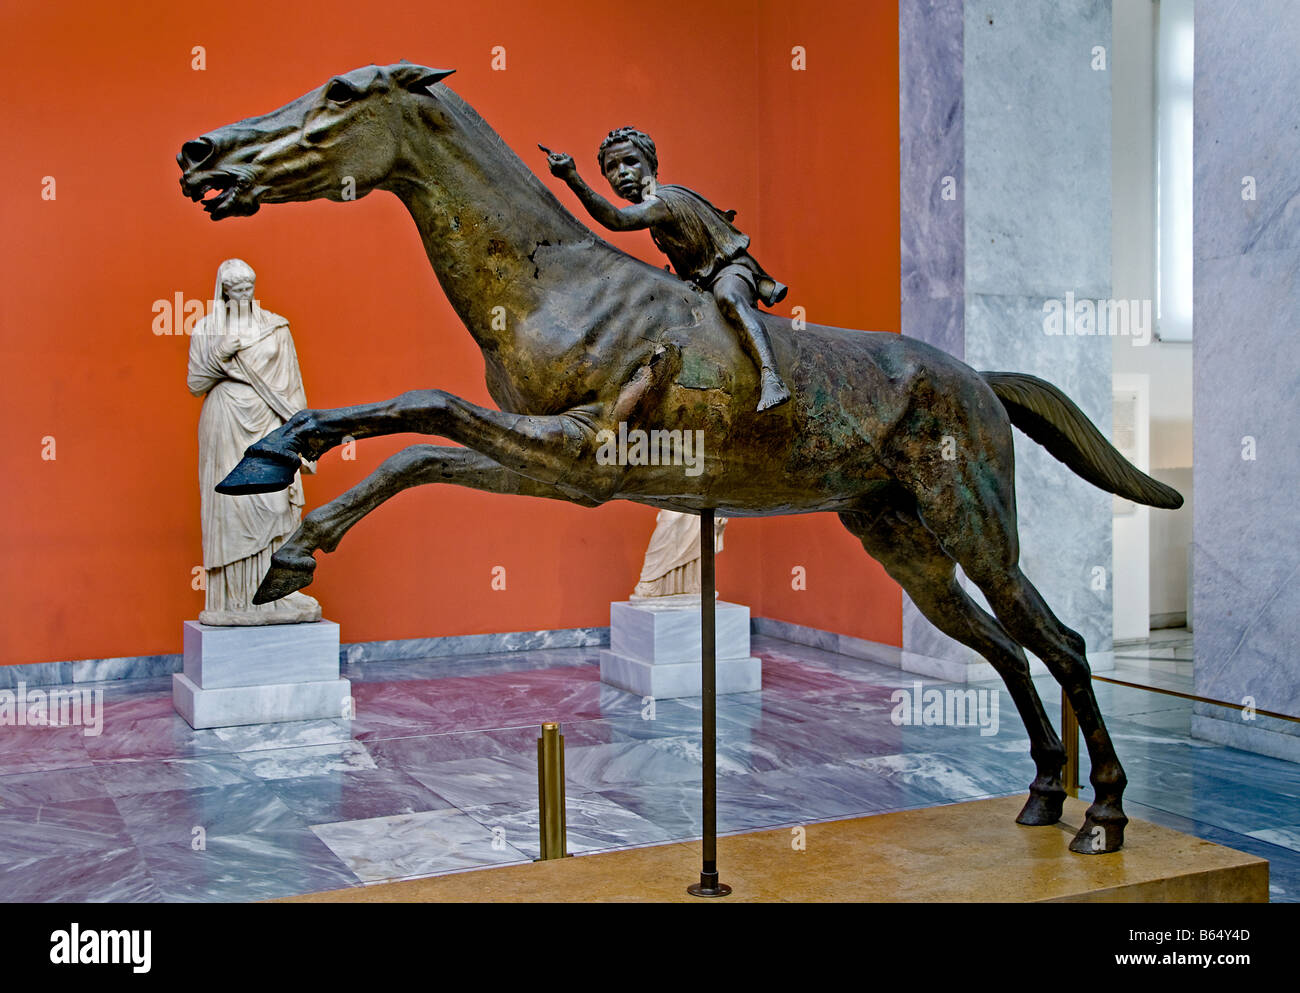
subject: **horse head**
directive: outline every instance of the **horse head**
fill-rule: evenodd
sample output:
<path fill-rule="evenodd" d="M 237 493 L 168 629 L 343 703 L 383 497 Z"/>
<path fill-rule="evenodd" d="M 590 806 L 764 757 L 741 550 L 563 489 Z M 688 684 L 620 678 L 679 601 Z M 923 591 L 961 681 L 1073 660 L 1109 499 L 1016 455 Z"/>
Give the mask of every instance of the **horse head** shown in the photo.
<path fill-rule="evenodd" d="M 402 144 L 415 122 L 406 118 L 417 115 L 423 128 L 436 128 L 441 117 L 435 90 L 429 89 L 455 71 L 431 69 L 406 62 L 384 67 L 370 66 L 332 77 L 327 83 L 266 115 L 223 126 L 185 143 L 176 159 L 182 170 L 181 187 L 186 197 L 201 202 L 213 220 L 254 214 L 262 204 L 327 199 L 337 201 L 357 199 L 376 188 L 387 189 L 401 181 Z"/>

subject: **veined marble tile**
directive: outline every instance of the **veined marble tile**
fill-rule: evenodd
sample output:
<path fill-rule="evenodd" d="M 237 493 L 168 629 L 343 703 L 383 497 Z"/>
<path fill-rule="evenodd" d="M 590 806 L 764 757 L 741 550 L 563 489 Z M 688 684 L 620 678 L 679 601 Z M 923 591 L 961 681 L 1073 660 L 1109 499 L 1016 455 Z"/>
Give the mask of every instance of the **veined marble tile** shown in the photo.
<path fill-rule="evenodd" d="M 325 744 L 337 744 L 351 740 L 352 732 L 351 721 L 336 718 L 330 719 L 238 726 L 214 729 L 214 733 L 230 752 L 247 752 Z"/>
<path fill-rule="evenodd" d="M 221 754 L 190 759 L 139 760 L 118 760 L 99 763 L 95 767 L 110 796 L 117 797 L 140 793 L 150 793 L 252 782 L 258 780 L 247 764 L 234 755 Z"/>
<path fill-rule="evenodd" d="M 171 685 L 161 686 L 150 680 L 151 688 L 145 689 L 141 685 L 144 681 L 129 680 L 118 683 L 100 683 L 86 684 L 79 688 L 86 690 L 103 689 L 105 727 L 127 725 L 139 720 L 175 716 Z"/>
<path fill-rule="evenodd" d="M 811 764 L 828 760 L 823 753 L 758 736 L 746 731 L 739 731 L 727 736 L 719 735 L 716 742 L 716 769 L 719 776 L 747 775 L 751 773 L 774 770 L 790 764 Z M 703 741 L 699 735 L 662 738 L 649 741 L 650 746 L 696 767 L 702 777 Z"/>
<path fill-rule="evenodd" d="M 0 877 L 4 878 L 0 896 L 5 902 L 24 903 L 116 903 L 161 902 L 163 897 L 135 846 L 126 846 L 113 850 L 4 861 L 0 861 Z"/>
<path fill-rule="evenodd" d="M 577 788 L 594 792 L 625 784 L 641 784 L 692 781 L 699 783 L 700 768 L 696 763 L 664 750 L 660 741 L 633 741 L 566 749 L 565 762 L 566 779 Z"/>
<path fill-rule="evenodd" d="M 139 850 L 167 902 L 251 902 L 360 885 L 356 876 L 307 828 L 210 838 L 202 851 L 170 844 L 144 847 Z"/>
<path fill-rule="evenodd" d="M 528 861 L 528 857 L 505 841 L 494 837 L 492 831 L 462 810 L 448 809 L 312 827 L 314 832 L 365 883 L 431 875 L 438 873 Z"/>
<path fill-rule="evenodd" d="M 597 673 L 575 668 L 555 673 L 513 673 L 481 677 L 460 677 L 357 687 L 357 717 L 352 730 L 359 740 L 394 736 L 393 730 L 406 734 L 480 730 L 541 723 L 549 721 L 572 722 L 601 717 L 601 692 Z"/>
<path fill-rule="evenodd" d="M 1198 198 L 1194 305 L 1196 332 L 1194 351 L 1195 426 L 1193 588 L 1195 624 L 1195 683 L 1197 695 L 1240 705 L 1249 697 L 1257 708 L 1300 716 L 1300 558 L 1295 541 L 1279 534 L 1279 523 L 1295 518 L 1295 492 L 1300 480 L 1294 442 L 1295 398 L 1300 389 L 1300 363 L 1295 362 L 1295 329 L 1300 320 L 1300 245 L 1225 257 L 1202 257 L 1211 248 L 1202 246 L 1221 234 L 1232 241 L 1244 232 L 1202 228 Z M 1253 170 L 1276 151 L 1272 139 L 1257 133 L 1249 146 L 1196 149 L 1199 157 L 1213 156 L 1220 169 L 1240 170 L 1240 155 L 1249 156 Z M 1292 201 L 1290 228 L 1300 232 L 1300 201 Z M 1278 58 L 1279 48 L 1261 44 L 1261 59 Z M 1202 52 L 1197 52 L 1198 93 L 1202 90 Z M 1233 178 L 1239 210 L 1240 176 Z"/>
<path fill-rule="evenodd" d="M 131 795 L 117 798 L 116 805 L 136 846 L 176 845 L 188 849 L 201 837 L 208 839 L 225 836 L 306 828 L 304 824 L 265 783 L 244 783 L 234 785 Z"/>
<path fill-rule="evenodd" d="M 1249 836 L 1269 843 L 1288 848 L 1300 854 L 1300 824 L 1291 824 L 1248 832 Z"/>
<path fill-rule="evenodd" d="M 94 766 L 0 776 L 0 808 L 11 807 L 29 807 L 75 800 L 82 800 L 108 796 L 108 792 Z"/>
<path fill-rule="evenodd" d="M 291 779 L 332 773 L 378 768 L 362 742 L 351 740 L 339 743 L 240 752 L 238 756 L 254 775 L 264 780 Z"/>
<path fill-rule="evenodd" d="M 1300 176 L 1294 166 L 1300 159 L 1300 129 L 1296 128 L 1294 57 L 1300 41 L 1300 9 L 1285 0 L 1262 0 L 1247 8 L 1217 4 L 1197 4 L 1195 20 L 1194 147 L 1195 233 L 1198 259 L 1300 247 Z M 1248 174 L 1255 179 L 1256 200 L 1243 200 L 1243 177 Z"/>
<path fill-rule="evenodd" d="M 361 820 L 447 808 L 451 803 L 399 770 L 378 768 L 373 770 L 346 771 L 317 776 L 269 781 L 268 785 L 289 809 L 310 825 Z"/>
<path fill-rule="evenodd" d="M 964 146 L 963 23 L 961 3 L 905 0 L 899 4 L 899 79 L 901 242 L 901 283 L 904 306 L 904 333 L 938 345 L 924 328 L 917 328 L 907 319 L 908 304 L 920 298 L 960 297 L 964 287 Z M 944 198 L 944 178 L 951 176 L 957 196 Z"/>
<path fill-rule="evenodd" d="M 569 854 L 574 854 L 656 844 L 671 840 L 667 831 L 599 794 L 566 795 L 566 845 Z M 466 812 L 488 829 L 502 832 L 507 843 L 530 858 L 540 858 L 540 812 L 536 800 L 529 803 L 501 803 L 467 808 Z"/>
<path fill-rule="evenodd" d="M 553 668 L 578 668 L 599 663 L 599 647 L 528 650 L 513 652 L 386 661 L 365 661 L 345 666 L 342 674 L 355 682 L 397 682 L 409 680 L 456 678 Z"/>
<path fill-rule="evenodd" d="M 1012 777 L 999 771 L 982 768 L 971 762 L 968 757 L 959 758 L 939 753 L 910 753 L 910 754 L 847 760 L 850 764 L 897 782 L 908 790 L 916 791 L 923 799 L 927 793 L 939 803 L 1014 793 L 1023 789 L 1024 776 Z"/>
<path fill-rule="evenodd" d="M 873 809 L 869 803 L 858 804 L 851 796 L 821 776 L 809 777 L 809 789 L 795 788 L 800 777 L 774 772 L 719 777 L 717 790 L 717 822 L 719 834 L 723 834 L 801 824 L 838 815 L 840 811 L 860 806 L 865 810 Z M 703 817 L 700 784 L 683 782 L 613 788 L 600 791 L 601 795 L 662 828 L 675 840 L 698 838 L 702 835 Z"/>
<path fill-rule="evenodd" d="M 166 716 L 146 717 L 137 719 L 121 718 L 112 710 L 105 714 L 104 734 L 86 739 L 86 752 L 97 761 L 201 757 L 206 754 L 225 753 L 231 750 L 213 730 L 193 730 L 182 717 L 174 712 Z"/>
<path fill-rule="evenodd" d="M 959 359 L 963 359 L 965 348 L 965 304 L 963 295 L 933 299 L 925 298 L 903 299 L 901 304 L 902 332 L 905 336 L 921 340 Z"/>
<path fill-rule="evenodd" d="M 423 639 L 407 639 L 358 643 L 342 646 L 341 659 L 349 665 L 370 661 L 401 659 L 423 660 L 431 658 L 561 648 L 608 645 L 608 627 L 598 627 L 439 637 Z"/>
<path fill-rule="evenodd" d="M 62 684 L 72 682 L 72 668 L 74 663 L 68 661 L 58 662 L 9 665 L 0 666 L 0 689 L 16 689 L 21 682 L 32 687 Z"/>
<path fill-rule="evenodd" d="M 125 825 L 111 797 L 95 797 L 87 799 L 45 804 L 37 806 L 0 808 L 0 862 L 120 849 L 130 844 Z"/>
<path fill-rule="evenodd" d="M 222 744 L 241 753 L 161 760 L 113 760 L 79 768 L 0 776 L 0 843 L 14 822 L 22 845 L 48 847 L 9 860 L 0 844 L 0 876 L 19 863 L 31 874 L 49 860 L 130 849 L 133 834 L 157 889 L 152 892 L 123 855 L 122 899 L 253 900 L 360 884 L 358 878 L 306 824 L 332 825 L 360 857 L 376 853 L 382 872 L 445 872 L 534 856 L 537 796 L 536 725 L 489 722 L 489 729 L 376 740 L 312 743 L 314 731 L 247 728 Z M 758 636 L 775 659 L 795 664 L 784 684 L 719 702 L 719 829 L 723 834 L 941 803 L 996 793 L 1023 793 L 1034 771 L 1026 737 L 1005 689 L 996 681 L 971 687 L 999 692 L 1000 726 L 994 737 L 979 737 L 978 728 L 895 727 L 890 720 L 892 690 L 913 685 L 916 677 L 887 666 Z M 563 702 L 576 682 L 604 716 L 563 723 L 572 851 L 699 837 L 701 827 L 699 698 L 657 702 L 655 722 L 642 720 L 642 698 L 598 687 L 591 674 L 570 679 L 553 660 L 536 676 L 517 669 L 480 683 L 484 697 L 499 690 L 522 699 L 531 691 Z M 1094 683 L 1104 714 L 1111 703 L 1126 712 L 1108 722 L 1131 783 L 1126 795 L 1130 816 L 1143 816 L 1143 803 L 1163 807 L 1166 820 L 1182 818 L 1201 836 L 1245 850 L 1274 852 L 1274 899 L 1300 899 L 1300 853 L 1242 832 L 1293 831 L 1300 799 L 1300 766 L 1198 741 L 1164 724 L 1188 716 L 1188 702 L 1140 690 Z M 38 817 L 89 790 L 102 806 L 117 796 L 120 839 L 102 828 L 114 815 L 58 816 L 52 837 Z M 429 843 L 433 833 L 399 825 L 391 849 L 377 848 L 390 819 L 442 813 L 450 819 L 442 845 Z M 414 699 L 435 706 L 437 681 L 470 699 L 471 676 L 416 680 Z M 121 726 L 157 718 L 147 693 L 124 693 Z M 1035 680 L 1050 718 L 1059 718 L 1059 686 L 1047 678 Z M 47 876 L 59 890 L 80 896 L 74 868 Z M 207 829 L 205 852 L 190 849 L 191 828 L 201 821 Z M 351 769 L 353 747 L 360 747 L 377 768 Z M 492 848 L 492 826 L 504 828 L 507 849 Z M 279 779 L 285 773 L 314 769 L 320 773 Z"/>
<path fill-rule="evenodd" d="M 1107 296 L 1110 282 L 1111 72 L 1091 69 L 1093 45 L 1111 46 L 1111 6 L 1109 0 L 1087 0 L 1026 4 L 1017 0 L 968 0 L 964 5 L 963 56 L 965 174 L 966 288 L 971 293 L 1059 293 L 1067 279 L 1081 295 Z"/>
<path fill-rule="evenodd" d="M 93 761 L 86 749 L 86 738 L 83 727 L 40 727 L 0 726 L 0 776 L 89 766 Z"/>
<path fill-rule="evenodd" d="M 788 696 L 816 696 L 861 693 L 864 680 L 848 678 L 828 671 L 821 667 L 796 660 L 786 653 L 770 650 L 759 653 L 764 660 L 764 689 Z"/>
<path fill-rule="evenodd" d="M 365 743 L 378 768 L 403 771 L 435 769 L 443 763 L 471 759 L 506 756 L 516 758 L 522 754 L 520 749 L 489 731 L 472 731 L 417 735 L 380 739 L 370 739 Z"/>
<path fill-rule="evenodd" d="M 402 769 L 412 778 L 459 808 L 526 799 L 538 795 L 537 759 L 506 754 L 443 762 L 429 766 Z M 572 775 L 566 767 L 567 778 L 572 782 Z"/>
<path fill-rule="evenodd" d="M 606 743 L 621 740 L 653 740 L 702 733 L 702 713 L 698 705 L 693 706 L 679 698 L 654 701 L 653 709 L 646 703 L 638 713 L 603 719 L 595 724 L 610 729 L 611 736 Z M 739 729 L 743 726 L 735 724 L 720 716 L 717 722 L 719 732 L 728 727 Z"/>
<path fill-rule="evenodd" d="M 454 732 L 381 739 L 367 739 L 366 746 L 379 767 L 404 770 L 437 768 L 443 762 L 498 756 L 521 762 L 536 762 L 536 742 L 541 736 L 539 724 L 485 731 Z M 604 744 L 630 738 L 614 730 L 613 721 L 562 722 L 560 729 L 567 749 L 593 744 Z"/>
<path fill-rule="evenodd" d="M 180 654 L 159 655 L 83 660 L 71 662 L 72 682 L 81 683 L 112 681 L 133 681 L 172 674 L 181 671 L 183 658 Z"/>

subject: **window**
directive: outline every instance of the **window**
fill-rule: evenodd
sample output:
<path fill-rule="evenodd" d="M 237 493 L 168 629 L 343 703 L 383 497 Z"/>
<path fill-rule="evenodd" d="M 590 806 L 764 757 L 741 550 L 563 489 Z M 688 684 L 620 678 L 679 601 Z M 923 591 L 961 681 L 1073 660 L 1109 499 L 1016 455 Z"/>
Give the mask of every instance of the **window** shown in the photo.
<path fill-rule="evenodd" d="M 1157 8 L 1156 61 L 1156 187 L 1157 225 L 1156 332 L 1161 341 L 1191 341 L 1192 337 L 1192 230 L 1194 33 L 1193 22 L 1194 0 L 1159 0 Z"/>

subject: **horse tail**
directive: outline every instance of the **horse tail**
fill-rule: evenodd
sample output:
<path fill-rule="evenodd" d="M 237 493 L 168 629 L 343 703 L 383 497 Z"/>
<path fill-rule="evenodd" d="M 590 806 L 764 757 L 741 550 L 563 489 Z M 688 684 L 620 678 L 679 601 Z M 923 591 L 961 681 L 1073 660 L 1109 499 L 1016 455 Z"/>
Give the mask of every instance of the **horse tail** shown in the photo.
<path fill-rule="evenodd" d="M 1104 490 L 1141 504 L 1163 509 L 1176 509 L 1183 504 L 1183 498 L 1176 490 L 1139 471 L 1110 443 L 1075 404 L 1055 386 L 1034 376 L 1004 372 L 982 372 L 982 376 L 1003 404 L 1013 424 L 1083 479 Z"/>

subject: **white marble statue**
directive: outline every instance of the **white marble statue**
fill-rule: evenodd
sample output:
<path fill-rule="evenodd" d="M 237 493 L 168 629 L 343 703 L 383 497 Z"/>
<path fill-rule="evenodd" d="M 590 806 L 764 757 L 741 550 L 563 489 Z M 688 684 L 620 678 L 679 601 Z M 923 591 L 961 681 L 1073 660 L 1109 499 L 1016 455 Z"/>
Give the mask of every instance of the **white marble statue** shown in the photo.
<path fill-rule="evenodd" d="M 241 259 L 228 259 L 219 267 L 211 312 L 201 320 L 190 340 L 187 384 L 193 395 L 204 397 L 199 423 L 199 468 L 203 553 L 206 584 L 206 608 L 198 616 L 201 624 L 238 626 L 318 621 L 322 613 L 316 600 L 299 592 L 265 605 L 252 605 L 252 599 L 270 564 L 271 553 L 299 526 L 304 497 L 299 476 L 288 490 L 258 495 L 226 496 L 213 489 L 236 465 L 246 449 L 307 405 L 299 365 L 287 319 L 261 309 L 254 296 L 255 272 Z M 314 465 L 304 462 L 304 471 L 314 472 Z"/>
<path fill-rule="evenodd" d="M 676 597 L 701 596 L 700 547 L 700 517 L 661 509 L 645 557 L 640 578 L 630 599 L 634 601 L 672 596 Z M 715 552 L 723 551 L 723 533 L 728 519 L 715 517 L 714 526 Z"/>

